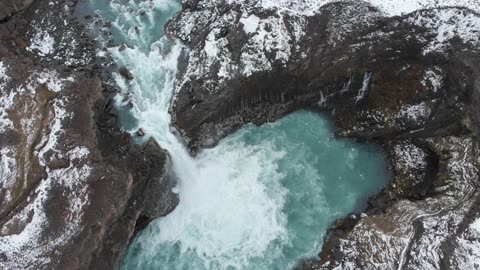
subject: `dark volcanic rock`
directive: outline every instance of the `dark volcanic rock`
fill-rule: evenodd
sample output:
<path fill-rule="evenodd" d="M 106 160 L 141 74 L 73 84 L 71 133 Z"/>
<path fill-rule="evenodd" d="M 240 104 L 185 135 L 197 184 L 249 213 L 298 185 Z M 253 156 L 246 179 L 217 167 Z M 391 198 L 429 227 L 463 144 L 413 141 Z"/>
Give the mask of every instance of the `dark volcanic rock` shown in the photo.
<path fill-rule="evenodd" d="M 142 229 L 153 219 L 168 214 L 175 208 L 178 203 L 178 196 L 170 191 L 171 185 L 168 181 L 167 174 L 170 162 L 167 154 L 154 140 L 150 140 L 142 149 L 138 146 L 131 145 L 129 150 L 128 161 L 129 171 L 133 172 L 133 175 L 129 175 L 131 183 L 131 189 L 129 194 L 115 194 L 122 197 L 122 201 L 128 202 L 125 206 L 121 215 L 109 223 L 101 243 L 97 246 L 91 262 L 86 269 L 117 269 L 119 261 L 130 240 L 138 230 Z M 104 193 L 115 195 L 112 191 L 104 191 Z"/>
<path fill-rule="evenodd" d="M 240 38 L 238 33 L 243 28 L 239 14 L 248 13 L 248 8 L 236 6 L 227 14 L 206 22 L 202 20 L 187 36 L 182 27 L 188 17 L 204 11 L 191 11 L 187 9 L 167 26 L 170 34 L 181 37 L 193 50 L 190 54 L 190 63 L 179 76 L 177 87 L 179 91 L 173 106 L 174 123 L 187 139 L 191 147 L 208 146 L 240 126 L 245 122 L 262 123 L 275 120 L 291 111 L 311 105 L 318 105 L 329 110 L 335 109 L 335 117 L 341 126 L 350 132 L 341 135 L 358 134 L 368 138 L 404 133 L 421 127 L 426 130 L 421 132 L 428 136 L 459 129 L 458 125 L 465 112 L 460 111 L 460 102 L 467 100 L 473 84 L 472 70 L 466 60 L 479 61 L 473 52 L 468 55 L 464 51 L 469 45 L 457 44 L 442 52 L 427 52 L 430 43 L 435 43 L 434 30 L 415 24 L 417 17 L 440 16 L 434 11 L 420 11 L 404 17 L 384 18 L 372 7 L 364 3 L 339 3 L 324 6 L 319 15 L 304 18 L 303 38 L 296 38 L 299 15 L 269 16 L 260 27 L 284 24 L 270 31 L 272 36 L 265 37 L 266 41 L 276 38 L 278 45 L 272 48 L 257 42 L 252 38 Z M 226 36 L 217 38 L 214 34 L 221 25 L 231 29 Z M 216 55 L 208 56 L 211 46 L 220 46 Z M 367 119 L 370 126 L 379 125 L 367 130 L 359 125 Z M 454 12 L 476 15 L 469 10 L 454 9 Z M 359 96 L 366 78 L 365 96 Z M 208 32 L 196 32 L 196 29 L 213 29 Z M 230 46 L 229 39 L 239 41 Z M 436 90 L 445 85 L 446 91 Z M 271 54 L 258 52 L 274 50 Z M 458 80 L 471 83 L 457 84 Z M 252 13 L 260 18 L 263 14 Z M 409 115 L 410 110 L 418 110 Z M 231 59 L 223 55 L 231 55 Z M 374 113 L 387 114 L 381 116 Z"/>
<path fill-rule="evenodd" d="M 472 267 L 480 254 L 461 255 L 463 250 L 480 242 L 480 236 L 461 224 L 471 224 L 480 214 L 474 210 L 478 197 L 480 159 L 478 135 L 479 128 L 480 34 L 480 15 L 472 10 L 458 7 L 421 10 L 397 17 L 386 17 L 377 9 L 361 1 L 347 1 L 325 5 L 312 17 L 299 12 L 264 8 L 255 1 L 246 1 L 242 5 L 205 1 L 184 1 L 183 9 L 167 26 L 168 33 L 183 40 L 191 48 L 186 56 L 188 64 L 180 67 L 172 111 L 173 123 L 182 134 L 192 150 L 211 145 L 248 122 L 259 124 L 275 120 L 295 110 L 308 107 L 331 112 L 339 128 L 338 136 L 351 137 L 377 142 L 384 146 L 391 162 L 392 181 L 384 191 L 370 201 L 365 214 L 340 220 L 330 230 L 319 258 L 305 263 L 304 269 L 394 269 L 401 267 L 412 269 L 438 269 L 442 265 Z M 461 239 L 472 237 L 467 244 Z"/>
<path fill-rule="evenodd" d="M 132 80 L 134 78 L 130 71 L 125 67 L 123 67 L 119 69 L 119 74 L 123 77 L 128 80 Z"/>
<path fill-rule="evenodd" d="M 143 129 L 141 128 L 137 130 L 136 134 L 141 137 L 145 135 L 145 133 Z"/>
<path fill-rule="evenodd" d="M 23 10 L 32 4 L 34 0 L 2 0 L 0 3 L 0 21 L 4 20 L 9 17 L 18 12 Z"/>
<path fill-rule="evenodd" d="M 129 241 L 137 230 L 141 228 L 154 218 L 165 215 L 174 209 L 178 202 L 178 196 L 172 192 L 167 172 L 170 165 L 167 153 L 152 140 L 143 146 L 131 144 L 128 135 L 121 132 L 112 99 L 115 91 L 101 81 L 107 79 L 94 68 L 94 49 L 82 26 L 75 22 L 65 10 L 63 2 L 36 1 L 30 8 L 14 15 L 0 24 L 0 260 L 0 269 L 115 269 Z M 51 10 L 57 11 L 57 16 L 51 16 Z"/>

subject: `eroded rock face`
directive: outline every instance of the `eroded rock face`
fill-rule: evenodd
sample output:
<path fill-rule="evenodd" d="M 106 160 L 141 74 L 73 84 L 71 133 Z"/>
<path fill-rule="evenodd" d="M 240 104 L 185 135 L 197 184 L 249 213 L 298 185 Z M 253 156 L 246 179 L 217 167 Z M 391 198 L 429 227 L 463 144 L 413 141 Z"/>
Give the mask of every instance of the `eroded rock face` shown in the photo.
<path fill-rule="evenodd" d="M 410 152 L 406 151 L 396 152 L 396 155 L 410 159 L 410 162 L 397 165 L 394 181 L 382 195 L 383 205 L 381 209 L 373 207 L 365 214 L 354 216 L 338 221 L 328 235 L 321 256 L 321 261 L 304 263 L 304 269 L 330 269 L 336 267 L 349 269 L 355 267 L 370 269 L 388 269 L 392 268 L 415 269 L 473 269 L 478 265 L 478 249 L 472 248 L 480 244 L 479 233 L 472 226 L 480 217 L 478 209 L 479 191 L 478 175 L 480 162 L 478 141 L 471 138 L 449 136 L 442 138 L 430 138 L 426 140 L 429 148 L 435 149 L 435 153 L 443 153 L 436 164 L 435 173 L 429 192 L 419 199 L 406 199 L 401 196 L 410 189 L 403 189 L 399 185 L 403 183 L 413 183 L 415 175 L 405 175 L 419 169 L 412 162 L 416 162 L 412 155 L 415 151 Z M 460 250 L 469 250 L 462 256 Z M 470 235 L 467 241 L 464 235 Z M 373 204 L 378 207 L 378 201 Z"/>
<path fill-rule="evenodd" d="M 176 83 L 175 97 L 171 108 L 174 124 L 183 135 L 193 152 L 200 147 L 210 146 L 247 122 L 259 124 L 275 120 L 292 111 L 307 107 L 330 111 L 339 128 L 338 135 L 378 142 L 384 146 L 392 165 L 392 182 L 382 193 L 371 199 L 366 213 L 339 220 L 327 236 L 320 258 L 305 262 L 301 267 L 308 269 L 398 269 L 438 269 L 442 266 L 453 269 L 478 267 L 480 236 L 473 225 L 480 219 L 478 208 L 480 159 L 478 133 L 479 129 L 480 65 L 480 16 L 476 11 L 461 7 L 426 9 L 396 17 L 388 17 L 378 8 L 362 1 L 344 1 L 321 6 L 318 11 L 306 12 L 309 1 L 297 6 L 270 5 L 255 1 L 236 2 L 192 1 L 183 1 L 183 10 L 167 26 L 168 33 L 183 40 L 190 48 Z"/>
<path fill-rule="evenodd" d="M 319 102 L 324 106 L 344 100 L 345 113 L 350 114 L 353 109 L 359 112 L 352 116 L 363 120 L 383 118 L 377 131 L 395 133 L 394 129 L 412 129 L 422 123 L 437 105 L 439 95 L 453 95 L 448 104 L 466 92 L 467 85 L 454 85 L 454 81 L 471 81 L 466 67 L 471 56 L 454 46 L 457 36 L 438 33 L 442 26 L 450 26 L 449 32 L 469 33 L 462 37 L 466 47 L 478 41 L 478 37 L 473 33 L 478 25 L 478 16 L 466 9 L 446 9 L 419 11 L 402 18 L 384 18 L 378 10 L 363 2 L 331 4 L 323 7 L 318 15 L 308 16 L 292 12 L 263 9 L 253 5 L 213 4 L 209 1 L 187 2 L 184 9 L 168 26 L 169 33 L 179 37 L 189 45 L 188 64 L 182 68 L 177 82 L 175 99 L 172 108 L 174 123 L 184 135 L 192 148 L 211 145 L 244 122 L 261 123 L 274 120 L 287 112 Z M 358 121 L 338 110 L 343 106 L 337 106 L 337 118 L 351 127 Z M 446 94 L 436 90 L 445 84 L 453 89 Z M 450 114 L 451 110 L 443 106 L 437 110 Z M 389 113 L 383 117 L 377 113 Z M 393 97 L 385 95 L 387 90 Z M 371 102 L 365 106 L 366 99 Z"/>
<path fill-rule="evenodd" d="M 156 217 L 165 215 L 174 209 L 178 201 L 177 195 L 172 193 L 167 175 L 170 163 L 167 153 L 152 140 L 143 147 L 129 143 L 129 137 L 121 132 L 115 110 L 110 101 L 113 90 L 102 84 L 102 77 L 94 58 L 94 43 L 89 39 L 81 25 L 71 18 L 62 1 L 38 1 L 25 11 L 17 14 L 0 24 L 0 247 L 0 264 L 2 269 L 114 269 L 134 232 Z"/>

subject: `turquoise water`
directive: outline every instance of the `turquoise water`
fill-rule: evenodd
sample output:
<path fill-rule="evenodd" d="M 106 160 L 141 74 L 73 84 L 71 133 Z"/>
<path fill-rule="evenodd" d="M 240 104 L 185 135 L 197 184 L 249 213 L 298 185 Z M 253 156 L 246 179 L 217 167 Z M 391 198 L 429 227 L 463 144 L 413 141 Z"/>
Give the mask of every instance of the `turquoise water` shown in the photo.
<path fill-rule="evenodd" d="M 122 261 L 120 269 L 199 269 L 290 269 L 303 258 L 316 255 L 320 250 L 325 232 L 335 219 L 363 209 L 367 197 L 379 191 L 387 181 L 383 152 L 378 147 L 333 138 L 332 123 L 323 115 L 309 111 L 299 111 L 274 122 L 259 127 L 248 125 L 221 141 L 215 148 L 202 150 L 196 157 L 191 157 L 184 145 L 172 132 L 168 110 L 172 96 L 179 55 L 186 48 L 178 42 L 163 38 L 163 24 L 180 9 L 179 3 L 171 0 L 135 1 L 112 1 L 108 5 L 103 1 L 92 2 L 90 8 L 97 11 L 101 17 L 111 21 L 116 42 L 129 44 L 129 48 L 124 50 L 114 47 L 108 50 L 119 66 L 127 66 L 135 80 L 127 81 L 115 73 L 114 78 L 121 92 L 117 100 L 125 130 L 133 133 L 141 127 L 171 154 L 174 172 L 178 180 L 175 190 L 180 196 L 180 204 L 170 215 L 155 220 L 132 241 Z M 128 107 L 124 97 L 132 102 L 133 108 Z"/>
<path fill-rule="evenodd" d="M 361 211 L 365 206 L 366 198 L 379 190 L 385 182 L 385 161 L 380 149 L 367 144 L 359 144 L 346 140 L 336 140 L 332 135 L 332 125 L 327 119 L 313 112 L 301 111 L 290 115 L 274 123 L 258 127 L 249 125 L 222 141 L 216 148 L 207 150 L 198 157 L 199 163 L 215 164 L 211 170 L 223 170 L 232 166 L 229 177 L 219 177 L 213 172 L 207 172 L 213 179 L 201 177 L 205 182 L 196 182 L 190 191 L 184 192 L 192 200 L 188 206 L 180 205 L 178 211 L 165 218 L 157 219 L 133 241 L 124 259 L 122 269 L 290 269 L 302 257 L 315 255 L 320 250 L 324 234 L 335 219 L 342 217 L 353 211 Z"/>

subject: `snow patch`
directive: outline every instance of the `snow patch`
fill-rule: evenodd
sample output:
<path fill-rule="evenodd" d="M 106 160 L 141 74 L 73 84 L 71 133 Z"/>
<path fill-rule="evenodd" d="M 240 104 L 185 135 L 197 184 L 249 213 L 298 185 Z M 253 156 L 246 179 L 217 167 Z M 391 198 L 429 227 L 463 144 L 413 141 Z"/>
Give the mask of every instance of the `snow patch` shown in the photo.
<path fill-rule="evenodd" d="M 431 69 L 427 69 L 425 72 L 424 79 L 423 77 L 422 84 L 426 87 L 431 87 L 432 90 L 435 94 L 440 89 L 443 87 L 443 79 L 444 79 L 443 75 L 438 74 L 437 72 Z"/>
<path fill-rule="evenodd" d="M 16 160 L 16 151 L 15 147 L 6 145 L 0 145 L 0 191 L 4 191 L 4 202 L 7 202 L 11 200 L 11 190 L 14 185 L 19 172 Z M 9 117 L 9 111 L 13 109 L 15 104 L 15 100 L 16 92 L 7 89 L 7 84 L 11 79 L 7 73 L 7 66 L 0 60 L 0 133 L 5 133 L 14 128 L 13 121 Z"/>
<path fill-rule="evenodd" d="M 244 26 L 243 29 L 246 34 L 255 33 L 258 28 L 260 20 L 261 19 L 252 14 L 246 18 L 241 18 L 240 21 Z"/>
<path fill-rule="evenodd" d="M 480 234 L 480 218 L 476 219 L 471 225 L 470 223 L 470 228 Z"/>
<path fill-rule="evenodd" d="M 7 68 L 4 64 L 3 61 L 0 61 L 0 82 L 8 81 L 10 79 L 8 75 L 7 74 Z"/>
<path fill-rule="evenodd" d="M 43 30 L 37 29 L 31 40 L 31 44 L 26 49 L 31 52 L 35 52 L 40 56 L 46 56 L 53 53 L 55 50 L 54 51 L 55 41 L 54 39 L 47 31 Z"/>
<path fill-rule="evenodd" d="M 397 165 L 402 168 L 405 168 L 405 170 L 411 169 L 426 168 L 427 162 L 427 154 L 421 149 L 411 144 L 396 144 L 394 148 L 395 154 L 397 158 Z"/>
<path fill-rule="evenodd" d="M 27 246 L 31 246 L 34 250 L 29 252 L 30 256 L 37 256 L 41 254 L 41 249 L 45 248 L 35 244 L 42 230 L 45 228 L 47 221 L 44 209 L 44 204 L 48 196 L 47 194 L 51 183 L 48 181 L 44 181 L 40 183 L 35 192 L 37 194 L 34 202 L 29 204 L 33 209 L 33 215 L 31 220 L 22 231 L 21 233 L 4 236 L 0 237 L 0 250 L 9 255 L 13 255 L 22 253 L 22 247 Z M 49 258 L 43 258 L 48 262 Z"/>
<path fill-rule="evenodd" d="M 480 240 L 473 241 L 465 237 L 456 238 L 458 245 L 454 252 L 455 257 L 451 258 L 450 261 L 455 261 L 457 265 L 458 269 L 478 269 L 480 266 Z"/>
<path fill-rule="evenodd" d="M 0 61 L 0 91 L 2 92 L 2 96 L 6 90 L 7 85 L 11 80 L 7 73 L 7 66 L 2 62 L 4 61 Z M 1 117 L 1 112 L 0 115 Z M 1 100 L 1 96 L 0 98 Z M 0 125 L 1 127 L 1 123 Z"/>
<path fill-rule="evenodd" d="M 0 148 L 0 190 L 5 191 L 5 196 L 4 201 L 7 202 L 11 201 L 12 197 L 11 196 L 11 189 L 15 186 L 15 181 L 19 173 L 18 166 L 15 158 L 16 152 L 16 148 L 12 147 L 7 146 L 7 147 Z"/>
<path fill-rule="evenodd" d="M 0 61 L 0 109 L 1 107 L 0 114 L 0 133 L 4 132 L 9 128 L 13 128 L 13 123 L 8 117 L 8 113 L 7 111 L 12 109 L 15 105 L 14 98 L 16 94 L 15 91 L 10 91 L 12 90 L 7 89 L 7 83 L 9 83 L 11 79 L 7 74 L 7 67 Z"/>
<path fill-rule="evenodd" d="M 480 11 L 480 4 L 478 0 L 364 0 L 367 2 L 378 8 L 387 15 L 392 16 L 400 15 L 412 12 L 420 9 L 436 7 L 459 6 L 466 7 L 476 11 Z M 309 16 L 316 15 L 319 11 L 320 7 L 333 2 L 338 2 L 339 0 L 302 0 L 297 1 L 285 0 L 261 0 L 256 2 L 256 7 L 261 7 L 267 9 L 275 9 L 288 11 L 294 13 L 298 13 Z M 227 0 L 230 3 L 242 4 L 245 0 Z M 339 1 L 352 1 L 350 0 L 341 0 Z"/>
<path fill-rule="evenodd" d="M 217 54 L 219 50 L 218 50 L 215 39 L 215 32 L 213 31 L 211 31 L 207 37 L 205 41 L 204 51 L 208 57 L 215 57 Z"/>
<path fill-rule="evenodd" d="M 76 147 L 68 152 L 68 156 L 73 160 L 73 159 L 82 160 L 86 158 L 87 158 L 90 153 L 89 149 L 83 146 L 76 146 Z"/>
<path fill-rule="evenodd" d="M 50 91 L 56 92 L 60 92 L 62 90 L 64 81 L 70 81 L 70 78 L 63 79 L 59 79 L 58 74 L 56 71 L 46 71 L 48 72 L 43 72 L 38 74 L 38 78 L 36 80 L 38 83 L 46 85 Z"/>
<path fill-rule="evenodd" d="M 7 269 L 29 269 L 30 258 L 36 258 L 39 265 L 49 263 L 52 258 L 45 256 L 45 252 L 54 250 L 66 243 L 77 234 L 83 221 L 83 210 L 89 199 L 87 188 L 89 178 L 93 169 L 89 163 L 90 150 L 84 145 L 69 145 L 70 140 L 65 137 L 69 132 L 65 120 L 72 117 L 72 113 L 67 110 L 72 101 L 70 95 L 59 95 L 51 100 L 51 111 L 42 130 L 40 142 L 36 143 L 31 139 L 35 136 L 27 136 L 26 146 L 35 146 L 33 153 L 38 157 L 39 166 L 45 166 L 46 178 L 40 181 L 37 188 L 30 195 L 28 204 L 11 218 L 9 226 L 18 227 L 21 231 L 14 233 L 7 231 L 0 231 L 0 251 L 9 259 Z M 33 134 L 36 129 L 32 125 L 38 122 L 37 115 L 28 113 L 23 115 L 25 109 L 38 108 L 31 102 L 37 102 L 35 95 L 39 85 L 45 85 L 50 91 L 59 92 L 65 92 L 66 82 L 74 81 L 73 77 L 62 78 L 55 70 L 40 70 L 34 72 L 25 80 L 25 84 L 19 85 L 16 89 L 0 88 L 1 93 L 0 98 L 0 127 L 13 129 L 13 123 L 6 115 L 6 111 L 14 109 L 19 110 L 21 119 L 15 124 L 16 129 L 29 131 Z M 65 225 L 59 228 L 58 235 L 53 239 L 42 239 L 42 234 L 50 225 L 51 216 L 45 209 L 47 200 L 51 198 L 50 190 L 59 185 L 65 189 L 64 197 L 66 204 Z M 20 172 L 15 158 L 19 148 L 15 146 L 8 146 L 0 145 L 0 188 L 8 190 L 4 197 L 10 202 L 12 196 L 7 188 L 15 185 Z M 48 164 L 55 159 L 66 160 L 70 161 L 67 168 L 49 168 Z M 26 98 L 26 106 L 20 108 L 16 98 Z M 19 258 L 14 261 L 9 261 L 13 258 Z M 72 148 L 68 151 L 64 150 Z"/>
<path fill-rule="evenodd" d="M 430 108 L 427 106 L 425 102 L 421 102 L 423 103 L 412 105 L 406 105 L 402 106 L 399 113 L 399 117 L 417 122 L 424 119 L 428 118 L 431 112 Z"/>
<path fill-rule="evenodd" d="M 480 41 L 480 36 L 479 32 L 480 26 L 480 18 L 477 14 L 459 9 L 441 9 L 439 10 L 435 10 L 420 12 L 409 18 L 410 22 L 416 25 L 426 27 L 432 34 L 437 36 L 424 48 L 423 54 L 427 54 L 433 52 L 444 51 L 452 39 L 458 38 L 465 43 L 469 43 L 479 47 Z"/>

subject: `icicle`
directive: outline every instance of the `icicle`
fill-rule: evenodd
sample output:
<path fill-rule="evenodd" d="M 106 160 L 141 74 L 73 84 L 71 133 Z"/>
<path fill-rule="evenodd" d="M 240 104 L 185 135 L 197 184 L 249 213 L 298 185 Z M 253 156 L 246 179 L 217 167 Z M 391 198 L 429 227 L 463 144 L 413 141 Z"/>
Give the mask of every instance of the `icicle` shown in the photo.
<path fill-rule="evenodd" d="M 326 104 L 326 97 L 324 97 L 323 91 L 320 91 L 320 101 L 318 103 L 319 106 L 324 107 Z"/>
<path fill-rule="evenodd" d="M 355 99 L 355 103 L 357 103 L 365 97 L 368 87 L 370 81 L 372 76 L 372 72 L 366 72 L 364 76 L 364 77 L 363 81 L 362 86 L 359 90 L 358 94 Z"/>

